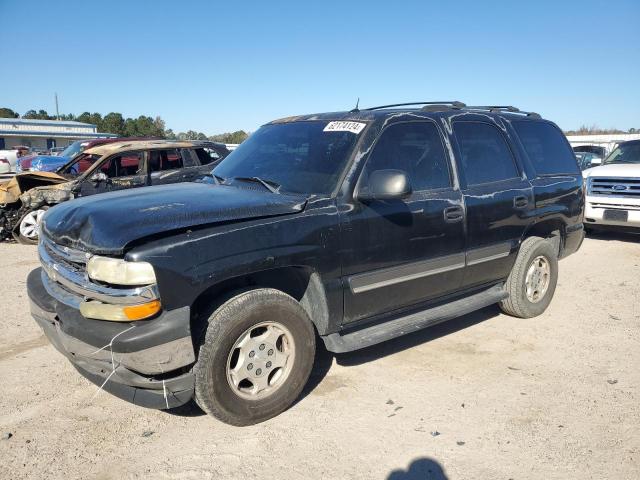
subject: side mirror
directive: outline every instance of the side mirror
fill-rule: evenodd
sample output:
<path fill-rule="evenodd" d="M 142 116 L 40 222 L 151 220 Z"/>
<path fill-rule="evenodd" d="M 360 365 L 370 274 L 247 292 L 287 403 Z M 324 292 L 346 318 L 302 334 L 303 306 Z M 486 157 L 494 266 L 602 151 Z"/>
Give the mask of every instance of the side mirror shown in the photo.
<path fill-rule="evenodd" d="M 387 169 L 373 171 L 369 176 L 368 182 L 360 186 L 357 196 L 357 200 L 384 200 L 401 199 L 406 197 L 411 194 L 412 190 L 408 176 L 404 171 L 398 170 Z"/>
<path fill-rule="evenodd" d="M 95 184 L 97 185 L 101 182 L 107 182 L 108 180 L 108 176 L 103 172 L 100 171 L 95 173 L 91 176 L 91 181 Z"/>

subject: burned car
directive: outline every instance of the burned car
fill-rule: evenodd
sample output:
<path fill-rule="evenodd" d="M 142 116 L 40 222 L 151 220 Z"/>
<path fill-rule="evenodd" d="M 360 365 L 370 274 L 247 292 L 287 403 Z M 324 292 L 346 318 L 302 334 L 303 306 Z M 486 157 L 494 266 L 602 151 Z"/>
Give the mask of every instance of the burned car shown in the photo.
<path fill-rule="evenodd" d="M 229 152 L 224 144 L 212 142 L 194 141 L 181 142 L 161 140 L 147 141 L 124 141 L 102 145 L 88 149 L 55 172 L 31 172 L 17 175 L 7 182 L 0 184 L 0 240 L 13 238 L 21 243 L 30 244 L 38 243 L 40 221 L 45 211 L 52 206 L 73 199 L 113 191 L 138 187 L 168 184 L 198 180 L 210 172 L 215 163 L 227 156 Z"/>

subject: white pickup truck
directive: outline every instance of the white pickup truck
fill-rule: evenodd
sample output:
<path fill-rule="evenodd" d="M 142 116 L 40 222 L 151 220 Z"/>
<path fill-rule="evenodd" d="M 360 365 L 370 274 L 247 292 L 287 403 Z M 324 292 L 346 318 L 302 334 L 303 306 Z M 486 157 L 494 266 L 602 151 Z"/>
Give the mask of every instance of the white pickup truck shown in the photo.
<path fill-rule="evenodd" d="M 636 229 L 640 232 L 640 139 L 621 143 L 603 162 L 601 166 L 594 167 L 583 171 L 586 184 L 585 228 L 611 228 Z"/>

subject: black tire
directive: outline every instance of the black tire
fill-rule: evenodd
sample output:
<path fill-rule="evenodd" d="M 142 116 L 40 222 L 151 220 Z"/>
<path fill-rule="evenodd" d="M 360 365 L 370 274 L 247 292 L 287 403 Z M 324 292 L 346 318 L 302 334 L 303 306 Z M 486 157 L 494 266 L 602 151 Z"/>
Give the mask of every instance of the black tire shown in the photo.
<path fill-rule="evenodd" d="M 522 242 L 516 261 L 505 285 L 505 289 L 510 296 L 499 304 L 502 311 L 510 315 L 521 318 L 530 318 L 540 315 L 547 309 L 554 295 L 558 277 L 558 264 L 557 253 L 550 241 L 537 237 L 529 237 Z M 525 283 L 527 272 L 533 261 L 539 257 L 544 257 L 550 266 L 549 283 L 545 293 L 538 301 L 532 303 L 527 296 Z"/>
<path fill-rule="evenodd" d="M 309 377 L 315 357 L 315 334 L 313 325 L 302 306 L 292 297 L 278 290 L 266 288 L 262 288 L 239 293 L 225 302 L 210 315 L 207 328 L 194 369 L 195 379 L 195 398 L 198 405 L 208 414 L 226 423 L 238 426 L 252 425 L 272 418 L 290 407 L 299 396 Z M 233 390 L 227 378 L 227 363 L 231 352 L 237 340 L 249 329 L 266 321 L 277 322 L 289 330 L 295 346 L 295 354 L 289 372 L 277 389 L 265 397 L 254 399 L 243 398 Z"/>
<path fill-rule="evenodd" d="M 15 229 L 14 237 L 20 244 L 27 245 L 34 245 L 38 243 L 39 239 L 39 232 L 33 237 L 29 237 L 22 234 L 21 224 L 25 221 L 27 216 L 35 212 L 44 211 L 49 209 L 49 205 L 44 205 L 39 207 L 32 210 L 27 211 L 21 216 Z"/>

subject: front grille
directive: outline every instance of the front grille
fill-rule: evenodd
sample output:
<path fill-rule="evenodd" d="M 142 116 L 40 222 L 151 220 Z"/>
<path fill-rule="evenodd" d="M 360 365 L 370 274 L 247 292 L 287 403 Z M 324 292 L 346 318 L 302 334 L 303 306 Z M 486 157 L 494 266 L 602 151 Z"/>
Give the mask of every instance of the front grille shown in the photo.
<path fill-rule="evenodd" d="M 92 257 L 90 253 L 62 246 L 51 241 L 43 235 L 38 249 L 40 259 L 43 269 L 43 282 L 46 289 L 53 297 L 65 304 L 76 307 L 80 301 L 95 300 L 105 303 L 128 304 L 141 304 L 159 298 L 157 285 L 118 288 L 94 283 L 88 277 L 86 271 L 86 263 Z"/>
<path fill-rule="evenodd" d="M 588 187 L 588 194 L 592 195 L 613 196 L 629 198 L 640 198 L 640 178 L 590 177 Z"/>

